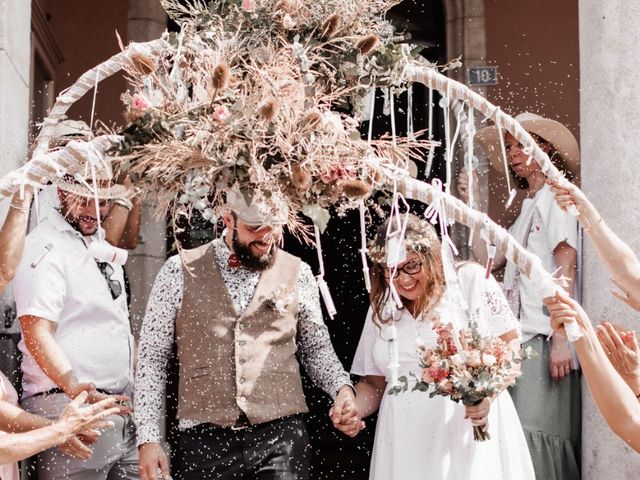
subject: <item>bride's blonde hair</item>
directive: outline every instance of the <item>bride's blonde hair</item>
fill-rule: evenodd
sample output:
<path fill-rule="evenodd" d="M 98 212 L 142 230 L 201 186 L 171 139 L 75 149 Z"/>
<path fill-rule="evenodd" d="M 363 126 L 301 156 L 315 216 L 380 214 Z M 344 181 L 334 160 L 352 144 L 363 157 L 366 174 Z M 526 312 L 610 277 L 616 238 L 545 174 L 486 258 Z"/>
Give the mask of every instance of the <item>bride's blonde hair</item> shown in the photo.
<path fill-rule="evenodd" d="M 413 251 L 417 253 L 422 263 L 422 267 L 427 274 L 427 281 L 423 291 L 417 301 L 414 316 L 426 312 L 439 302 L 445 290 L 445 282 L 444 271 L 441 253 L 441 243 L 433 226 L 428 222 L 410 214 L 406 229 L 404 245 L 407 251 Z M 387 323 L 392 319 L 385 314 L 385 306 L 390 299 L 390 291 L 385 277 L 386 243 L 386 236 L 389 219 L 379 227 L 369 249 L 373 264 L 371 271 L 371 284 L 370 301 L 372 309 L 374 322 L 379 325 Z"/>

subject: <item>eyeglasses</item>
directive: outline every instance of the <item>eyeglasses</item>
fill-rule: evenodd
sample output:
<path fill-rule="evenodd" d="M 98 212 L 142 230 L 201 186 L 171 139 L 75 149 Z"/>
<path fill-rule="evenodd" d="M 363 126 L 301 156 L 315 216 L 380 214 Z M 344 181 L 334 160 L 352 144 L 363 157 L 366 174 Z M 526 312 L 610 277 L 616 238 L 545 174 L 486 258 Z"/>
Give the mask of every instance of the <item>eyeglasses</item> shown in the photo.
<path fill-rule="evenodd" d="M 401 271 L 407 275 L 412 276 L 416 275 L 421 272 L 423 263 L 420 261 L 412 261 L 405 263 L 402 267 L 398 267 L 395 271 L 393 277 L 394 279 L 398 277 Z M 391 273 L 393 272 L 393 268 L 385 268 L 384 273 L 385 278 L 388 279 L 391 277 Z"/>
<path fill-rule="evenodd" d="M 114 270 L 112 266 L 107 262 L 96 262 L 100 271 L 105 278 L 107 282 L 113 300 L 116 300 L 122 293 L 122 287 L 121 283 L 117 280 L 110 278 L 114 275 Z"/>

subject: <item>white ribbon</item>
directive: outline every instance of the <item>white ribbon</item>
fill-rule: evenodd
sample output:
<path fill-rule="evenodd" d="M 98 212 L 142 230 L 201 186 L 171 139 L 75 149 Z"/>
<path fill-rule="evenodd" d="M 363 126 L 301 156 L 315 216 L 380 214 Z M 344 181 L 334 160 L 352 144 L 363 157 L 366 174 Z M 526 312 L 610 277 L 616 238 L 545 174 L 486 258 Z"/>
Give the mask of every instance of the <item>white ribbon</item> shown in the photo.
<path fill-rule="evenodd" d="M 333 319 L 337 312 L 336 308 L 334 303 L 328 286 L 324 278 L 325 272 L 322 252 L 320 232 L 317 226 L 314 223 L 314 229 L 319 266 L 320 273 L 316 278 L 320 293 L 330 318 Z"/>

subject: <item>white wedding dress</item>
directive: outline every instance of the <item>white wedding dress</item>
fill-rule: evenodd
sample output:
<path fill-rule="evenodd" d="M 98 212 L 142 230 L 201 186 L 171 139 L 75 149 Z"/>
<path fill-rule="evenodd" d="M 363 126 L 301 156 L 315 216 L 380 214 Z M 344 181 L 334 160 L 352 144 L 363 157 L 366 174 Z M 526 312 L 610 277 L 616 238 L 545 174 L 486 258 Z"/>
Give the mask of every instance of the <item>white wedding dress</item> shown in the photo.
<path fill-rule="evenodd" d="M 384 394 L 379 411 L 369 479 L 382 480 L 534 480 L 535 476 L 525 438 L 515 409 L 508 392 L 504 392 L 492 403 L 489 418 L 490 441 L 474 442 L 472 424 L 464 415 L 464 406 L 445 397 L 437 396 L 430 398 L 428 392 L 410 391 L 416 380 L 409 373 L 420 376 L 420 367 L 416 340 L 419 335 L 428 347 L 435 346 L 436 338 L 431 322 L 416 322 L 405 309 L 396 322 L 400 363 L 400 375 L 409 378 L 409 390 L 395 395 Z M 519 327 L 496 281 L 484 278 L 484 270 L 480 265 L 469 263 L 458 268 L 458 281 L 451 282 L 434 312 L 442 323 L 452 322 L 456 331 L 468 326 L 469 319 L 474 319 L 483 335 L 500 335 Z M 379 328 L 371 320 L 371 310 L 368 315 L 351 370 L 353 374 L 384 376 L 389 382 L 390 376 L 385 327 Z"/>

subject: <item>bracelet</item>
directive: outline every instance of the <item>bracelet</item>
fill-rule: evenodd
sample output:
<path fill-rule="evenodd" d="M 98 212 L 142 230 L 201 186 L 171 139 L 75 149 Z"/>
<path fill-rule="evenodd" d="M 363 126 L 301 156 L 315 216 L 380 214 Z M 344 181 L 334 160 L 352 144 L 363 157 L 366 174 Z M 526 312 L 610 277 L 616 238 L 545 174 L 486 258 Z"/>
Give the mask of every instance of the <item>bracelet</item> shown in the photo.
<path fill-rule="evenodd" d="M 29 207 L 25 206 L 21 206 L 15 205 L 12 203 L 10 204 L 10 208 L 12 208 L 21 212 L 25 214 L 28 214 L 29 212 Z"/>
<path fill-rule="evenodd" d="M 114 199 L 114 204 L 121 206 L 125 208 L 130 211 L 133 207 L 133 204 L 131 200 L 124 198 L 119 198 L 115 200 Z"/>

